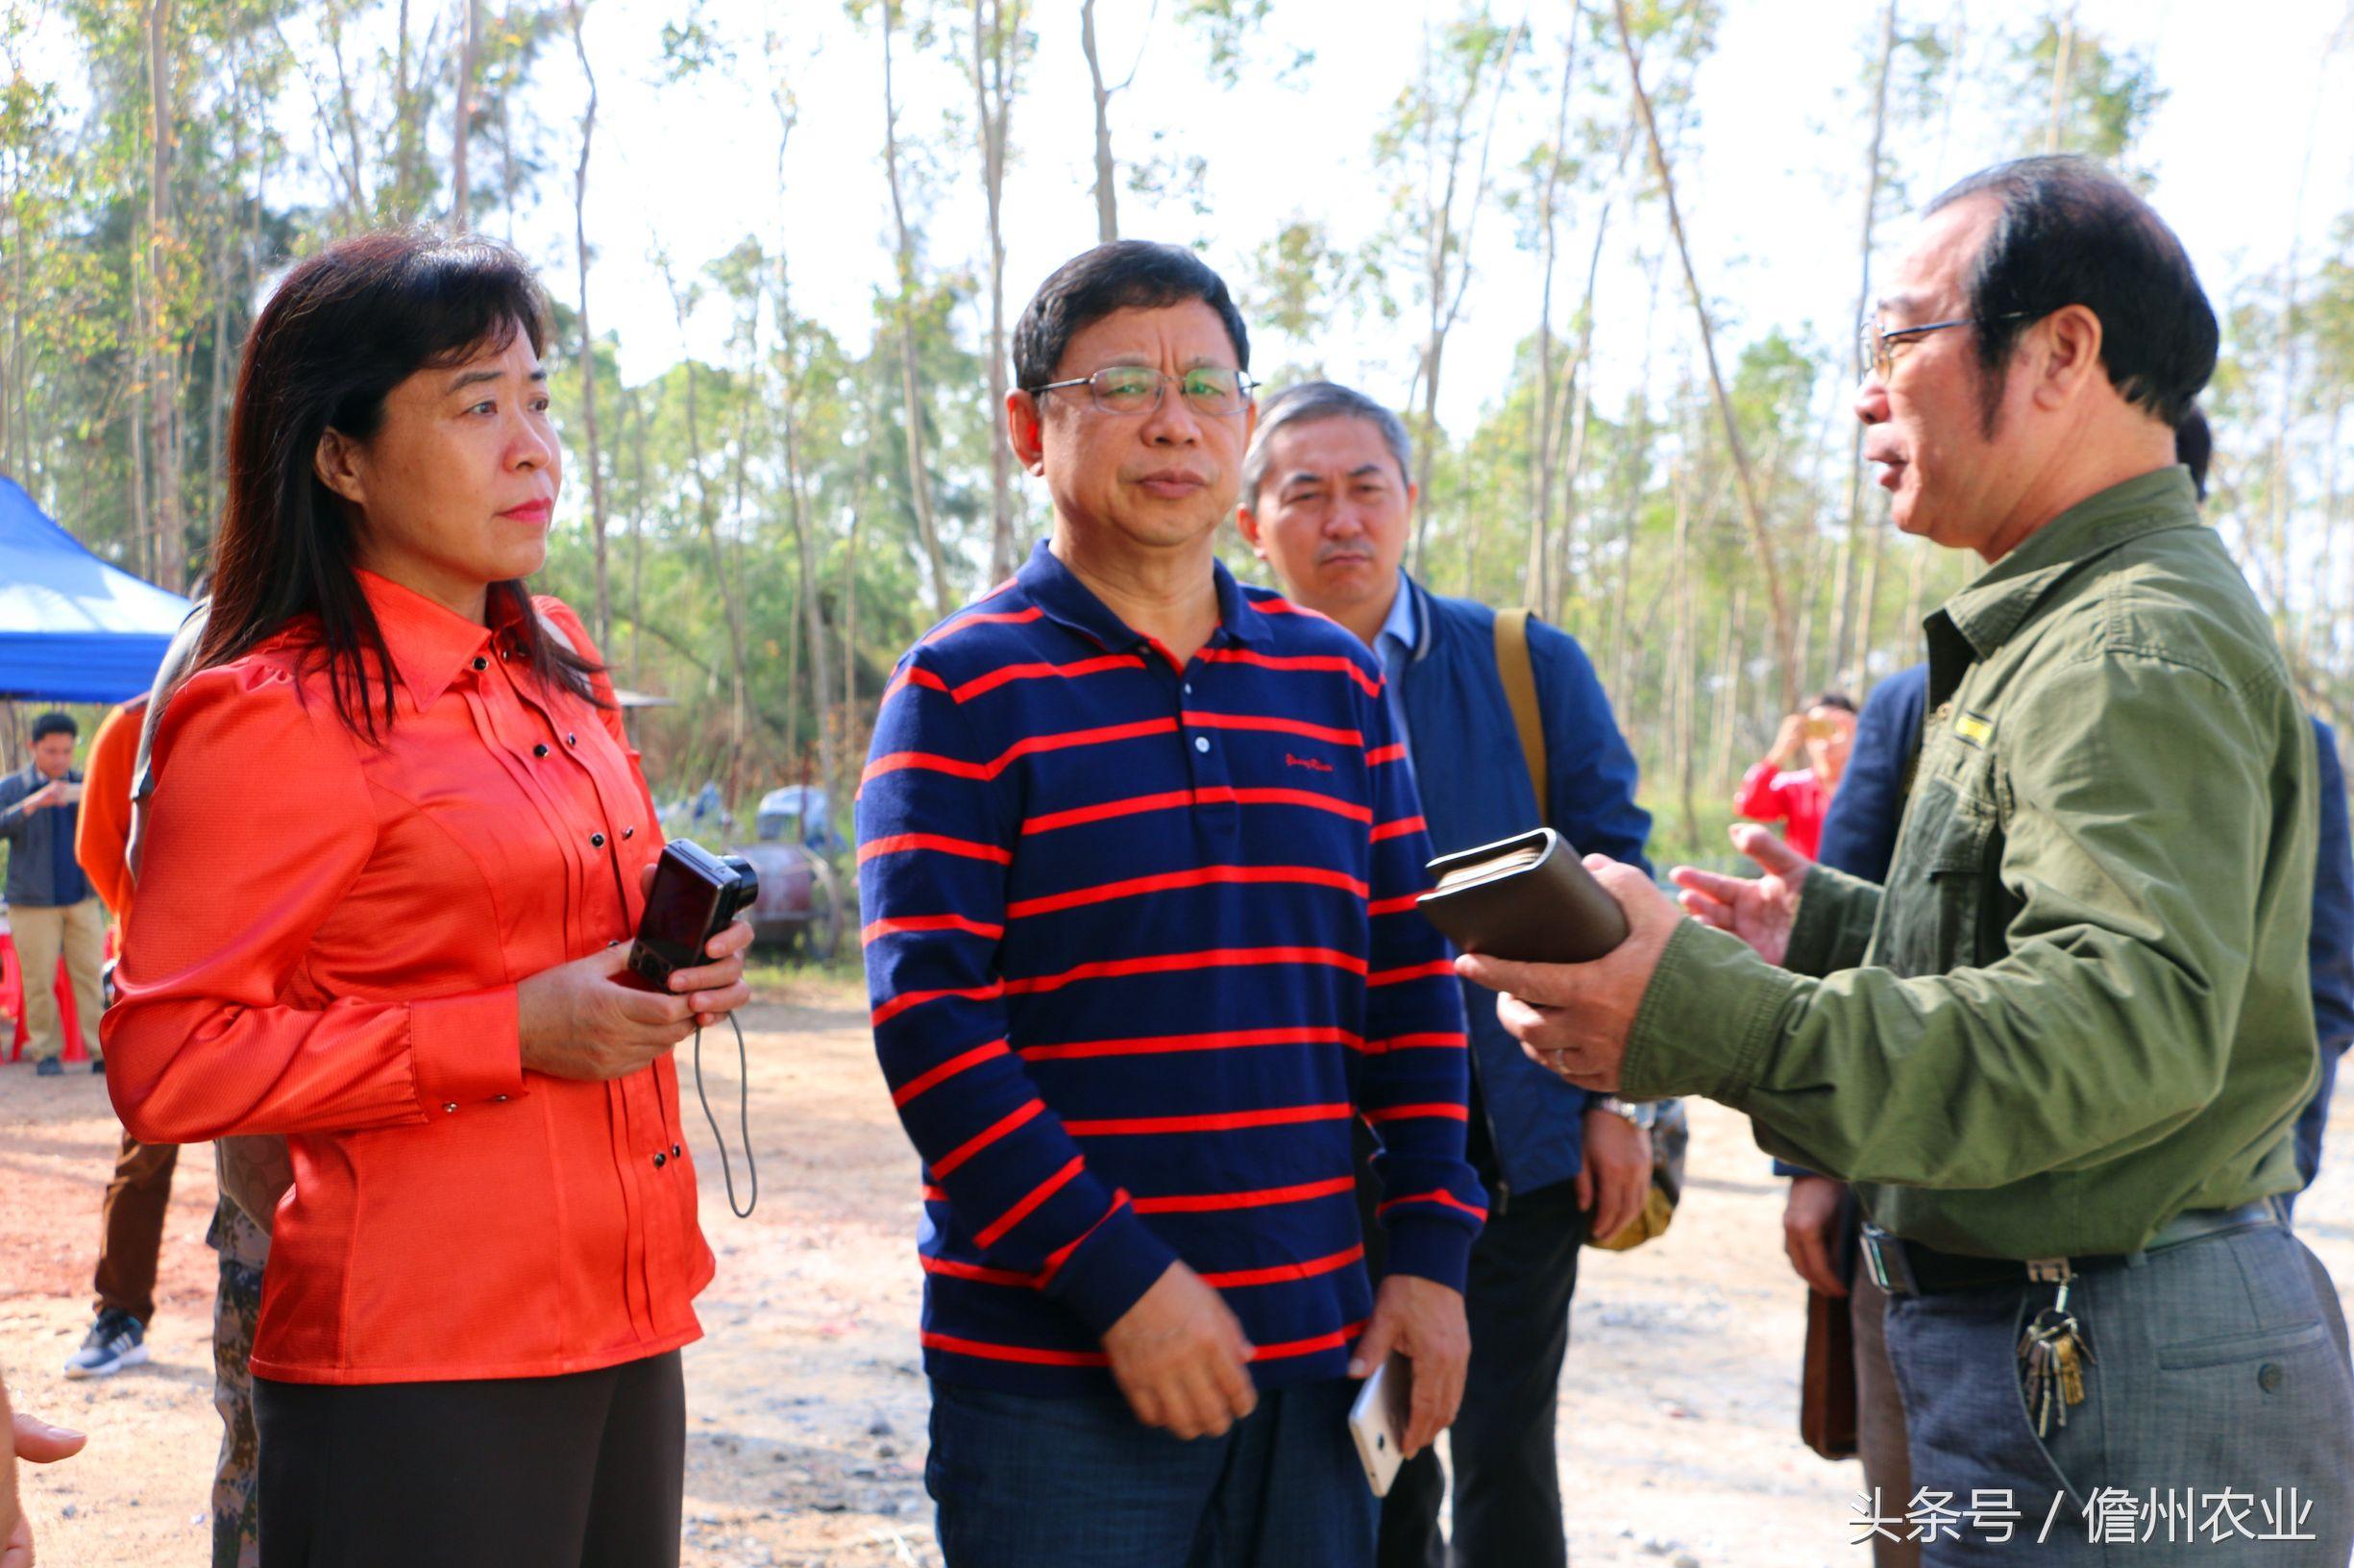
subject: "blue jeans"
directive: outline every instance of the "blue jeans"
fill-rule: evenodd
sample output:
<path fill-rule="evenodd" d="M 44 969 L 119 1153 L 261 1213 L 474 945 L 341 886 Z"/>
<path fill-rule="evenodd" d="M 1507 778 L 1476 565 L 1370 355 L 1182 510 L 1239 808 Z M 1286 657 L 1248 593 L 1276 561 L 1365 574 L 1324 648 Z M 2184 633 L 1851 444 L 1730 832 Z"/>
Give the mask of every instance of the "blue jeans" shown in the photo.
<path fill-rule="evenodd" d="M 2027 1322 L 2053 1298 L 2051 1286 L 2021 1286 L 1890 1298 L 1886 1341 L 1905 1405 L 1915 1493 L 1938 1494 L 1962 1518 L 1923 1538 L 1923 1561 L 1932 1568 L 2016 1564 L 2159 1568 L 2170 1564 L 2344 1568 L 2354 1545 L 2354 1396 L 2343 1332 L 2326 1272 L 2286 1228 L 2272 1225 L 2212 1236 L 2078 1277 L 2069 1300 L 2097 1357 L 2085 1373 L 2085 1400 L 2040 1438 L 2025 1412 L 2017 1348 Z M 1997 1541 L 1998 1527 L 1973 1507 L 1977 1491 L 2018 1512 L 2009 1542 Z M 1912 1500 L 1882 1499 L 1878 1515 L 1899 1518 Z"/>
<path fill-rule="evenodd" d="M 1377 1510 L 1345 1424 L 1358 1384 L 1346 1379 L 1260 1392 L 1256 1411 L 1220 1437 L 1186 1441 L 1139 1423 L 1117 1392 L 1078 1395 L 1013 1394 L 934 1380 L 926 1485 L 937 1506 L 937 1531 L 947 1568 L 1366 1568 L 1373 1560 Z"/>

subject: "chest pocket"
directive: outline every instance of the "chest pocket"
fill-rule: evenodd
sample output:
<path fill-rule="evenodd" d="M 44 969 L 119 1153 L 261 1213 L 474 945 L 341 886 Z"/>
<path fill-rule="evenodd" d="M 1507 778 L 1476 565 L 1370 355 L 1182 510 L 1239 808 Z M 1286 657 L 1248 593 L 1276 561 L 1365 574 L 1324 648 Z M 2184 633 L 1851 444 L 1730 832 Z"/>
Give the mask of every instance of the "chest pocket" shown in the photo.
<path fill-rule="evenodd" d="M 2000 956 L 2012 901 L 1998 881 L 2004 839 L 1991 756 L 1949 733 L 1933 734 L 1925 747 L 1884 897 L 1874 961 L 1905 977 L 1932 975 L 1993 962 Z"/>

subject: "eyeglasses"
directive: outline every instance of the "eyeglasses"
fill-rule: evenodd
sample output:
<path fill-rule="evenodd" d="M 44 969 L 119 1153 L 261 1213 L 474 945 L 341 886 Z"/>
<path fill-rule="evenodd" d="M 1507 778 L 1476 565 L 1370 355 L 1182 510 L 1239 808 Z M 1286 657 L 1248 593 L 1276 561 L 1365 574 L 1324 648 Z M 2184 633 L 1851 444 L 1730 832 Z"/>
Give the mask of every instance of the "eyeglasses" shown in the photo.
<path fill-rule="evenodd" d="M 1894 345 L 1933 331 L 2023 318 L 2035 313 L 2026 311 L 2013 311 L 1987 318 L 1963 318 L 1882 331 L 1876 320 L 1864 322 L 1859 330 L 1857 348 L 1857 366 L 1860 374 L 1869 376 L 1876 372 L 1885 379 L 1894 360 Z"/>
<path fill-rule="evenodd" d="M 1079 386 L 1088 386 L 1094 408 L 1115 415 L 1145 415 L 1161 408 L 1166 383 L 1177 381 L 1189 404 L 1199 414 L 1227 417 L 1243 411 L 1257 383 L 1239 371 L 1218 367 L 1197 367 L 1173 378 L 1148 366 L 1111 366 L 1085 377 L 1023 389 L 1034 396 Z"/>

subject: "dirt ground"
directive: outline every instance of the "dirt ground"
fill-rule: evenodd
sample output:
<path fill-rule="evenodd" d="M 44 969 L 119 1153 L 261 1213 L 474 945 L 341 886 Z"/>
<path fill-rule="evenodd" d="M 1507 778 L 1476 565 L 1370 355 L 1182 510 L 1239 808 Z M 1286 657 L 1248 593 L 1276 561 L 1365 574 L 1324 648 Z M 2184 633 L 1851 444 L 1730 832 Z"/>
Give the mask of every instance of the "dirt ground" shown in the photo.
<path fill-rule="evenodd" d="M 774 988 L 747 1016 L 761 1199 L 748 1222 L 729 1214 L 706 1127 L 694 1143 L 719 1277 L 699 1304 L 707 1336 L 685 1354 L 691 1400 L 684 1560 L 694 1568 L 937 1562 L 921 1471 L 926 1400 L 917 1354 L 916 1164 L 893 1118 L 866 1036 L 863 997 L 850 982 L 810 981 Z M 1780 1189 L 1736 1114 L 1696 1105 L 1690 1189 L 1672 1233 L 1633 1255 L 1586 1254 L 1559 1421 L 1573 1557 L 1581 1564 L 1782 1568 L 1858 1563 L 1854 1466 L 1817 1460 L 1795 1436 L 1802 1294 L 1778 1250 Z M 214 1261 L 201 1240 L 214 1194 L 209 1156 L 191 1154 L 175 1187 L 150 1364 L 98 1383 L 66 1384 L 58 1369 L 87 1325 L 99 1200 L 118 1137 L 99 1078 L 38 1080 L 25 1065 L 0 1068 L 0 1359 L 19 1408 L 90 1431 L 90 1448 L 65 1466 L 26 1472 L 25 1490 L 46 1568 L 196 1568 L 208 1561 L 206 1501 L 219 1429 L 210 1402 L 209 1308 Z M 2354 1276 L 2354 1159 L 2342 1149 L 2299 1209 L 2300 1230 L 2342 1281 Z M 705 1041 L 713 1102 L 734 1139 L 735 1062 Z"/>

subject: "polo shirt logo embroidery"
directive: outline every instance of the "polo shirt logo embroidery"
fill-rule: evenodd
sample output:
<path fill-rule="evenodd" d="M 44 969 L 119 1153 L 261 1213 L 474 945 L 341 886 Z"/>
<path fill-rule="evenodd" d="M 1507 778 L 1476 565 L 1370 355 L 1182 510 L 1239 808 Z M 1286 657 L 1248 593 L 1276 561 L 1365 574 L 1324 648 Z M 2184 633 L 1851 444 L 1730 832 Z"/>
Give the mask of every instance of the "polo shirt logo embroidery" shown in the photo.
<path fill-rule="evenodd" d="M 1287 766 L 1305 769 L 1320 772 L 1329 773 L 1334 771 L 1331 763 L 1316 758 L 1309 757 L 1301 757 L 1287 751 L 1285 757 Z"/>
<path fill-rule="evenodd" d="M 1994 731 L 1993 722 L 1982 716 L 1964 711 L 1957 713 L 1953 727 L 1955 732 L 1961 739 L 1974 747 L 1982 747 L 1990 742 Z"/>

